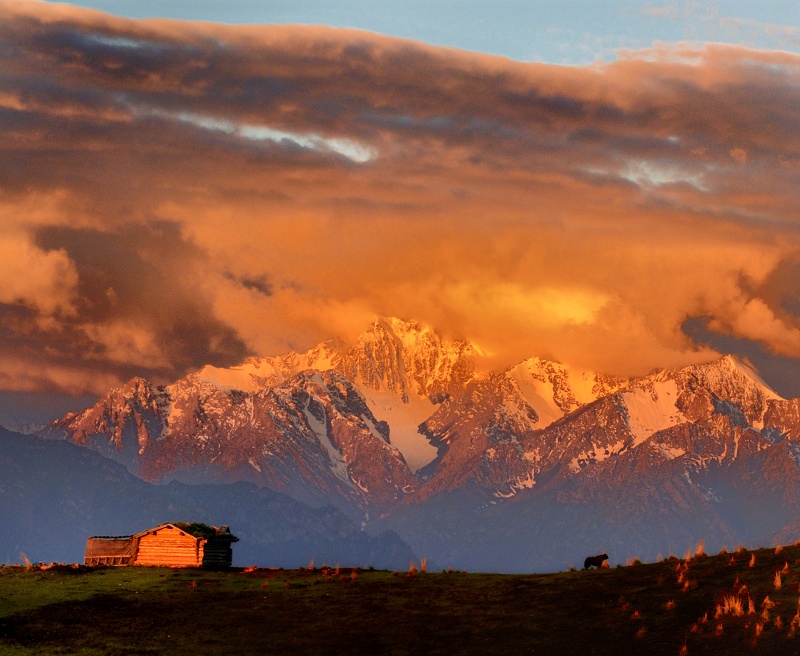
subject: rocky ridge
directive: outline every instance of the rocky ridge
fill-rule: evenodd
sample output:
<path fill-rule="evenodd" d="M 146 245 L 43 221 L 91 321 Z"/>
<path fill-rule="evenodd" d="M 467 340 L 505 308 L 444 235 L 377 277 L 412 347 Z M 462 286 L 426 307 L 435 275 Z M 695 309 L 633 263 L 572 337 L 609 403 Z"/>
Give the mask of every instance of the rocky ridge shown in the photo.
<path fill-rule="evenodd" d="M 110 392 L 93 407 L 55 421 L 46 433 L 103 452 L 148 481 L 250 481 L 318 507 L 332 502 L 355 520 L 370 522 L 382 517 L 419 551 L 410 528 L 391 524 L 392 515 L 424 513 L 431 503 L 457 494 L 471 508 L 534 503 L 600 504 L 604 498 L 623 508 L 638 495 L 650 500 L 641 507 L 688 508 L 732 534 L 730 520 L 717 517 L 713 499 L 732 495 L 739 476 L 786 497 L 799 469 L 800 399 L 785 400 L 773 392 L 750 366 L 729 355 L 712 362 L 626 380 L 575 369 L 535 357 L 499 373 L 482 372 L 479 351 L 467 342 L 444 339 L 420 323 L 380 318 L 349 349 L 328 341 L 302 354 L 249 360 L 231 369 L 207 368 L 163 388 L 138 379 Z M 421 466 L 408 466 L 415 456 Z"/>

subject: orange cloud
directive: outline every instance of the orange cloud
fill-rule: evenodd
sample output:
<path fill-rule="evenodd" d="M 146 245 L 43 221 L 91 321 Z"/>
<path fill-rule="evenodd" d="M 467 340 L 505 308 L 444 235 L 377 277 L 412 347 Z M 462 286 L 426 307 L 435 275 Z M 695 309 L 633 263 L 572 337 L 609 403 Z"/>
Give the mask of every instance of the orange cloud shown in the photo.
<path fill-rule="evenodd" d="M 666 47 L 623 53 L 616 62 L 580 67 L 527 64 L 351 30 L 293 26 L 237 27 L 150 20 L 132 21 L 60 5 L 0 0 L 5 87 L 0 97 L 0 181 L 8 227 L 0 247 L 17 258 L 4 259 L 0 308 L 14 328 L 0 344 L 0 353 L 48 345 L 57 355 L 29 357 L 43 370 L 83 372 L 85 381 L 105 370 L 120 378 L 136 372 L 167 380 L 208 362 L 222 367 L 246 356 L 306 348 L 330 335 L 350 340 L 375 313 L 420 319 L 452 336 L 473 338 L 503 365 L 535 353 L 614 373 L 633 374 L 708 358 L 710 352 L 683 332 L 684 322 L 698 316 L 719 333 L 749 340 L 790 358 L 799 358 L 797 288 L 787 266 L 799 257 L 797 170 L 800 166 L 800 56 L 716 45 Z"/>

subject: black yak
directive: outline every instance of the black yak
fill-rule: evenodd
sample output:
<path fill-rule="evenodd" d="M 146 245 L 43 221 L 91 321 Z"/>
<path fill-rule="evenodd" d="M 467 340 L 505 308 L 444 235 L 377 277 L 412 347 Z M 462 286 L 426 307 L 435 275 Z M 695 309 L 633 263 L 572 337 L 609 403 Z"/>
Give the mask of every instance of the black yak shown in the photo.
<path fill-rule="evenodd" d="M 588 569 L 592 567 L 598 568 L 598 569 L 602 567 L 604 562 L 608 560 L 608 554 L 602 554 L 600 555 L 587 557 L 584 562 L 584 569 Z"/>

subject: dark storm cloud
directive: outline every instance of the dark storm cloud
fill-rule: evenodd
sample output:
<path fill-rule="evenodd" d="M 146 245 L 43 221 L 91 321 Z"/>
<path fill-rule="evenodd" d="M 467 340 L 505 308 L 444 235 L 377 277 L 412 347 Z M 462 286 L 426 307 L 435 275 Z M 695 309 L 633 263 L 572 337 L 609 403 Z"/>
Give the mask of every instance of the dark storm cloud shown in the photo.
<path fill-rule="evenodd" d="M 182 239 L 178 226 L 165 222 L 152 222 L 145 225 L 125 225 L 117 232 L 70 228 L 66 226 L 42 227 L 36 234 L 36 244 L 46 251 L 57 250 L 65 252 L 74 264 L 79 277 L 75 302 L 77 313 L 75 320 L 64 320 L 65 344 L 73 344 L 76 348 L 70 351 L 64 346 L 63 357 L 93 361 L 96 369 L 109 368 L 128 375 L 136 369 L 161 377 L 178 375 L 206 364 L 230 365 L 241 361 L 249 352 L 233 329 L 215 317 L 209 302 L 197 288 L 196 273 L 202 266 L 204 253 Z M 158 358 L 145 357 L 137 363 L 135 347 L 126 353 L 118 350 L 131 347 L 128 341 L 104 341 L 85 328 L 103 325 L 128 327 L 134 334 L 138 329 L 148 335 L 148 346 L 160 354 Z"/>

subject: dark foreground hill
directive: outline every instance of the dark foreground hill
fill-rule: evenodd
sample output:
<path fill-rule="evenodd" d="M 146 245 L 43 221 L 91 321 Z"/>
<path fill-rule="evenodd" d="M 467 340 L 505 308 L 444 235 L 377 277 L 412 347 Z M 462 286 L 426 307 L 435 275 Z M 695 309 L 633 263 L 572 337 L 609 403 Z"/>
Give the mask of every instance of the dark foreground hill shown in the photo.
<path fill-rule="evenodd" d="M 0 429 L 0 563 L 20 563 L 24 561 L 82 562 L 87 536 L 132 534 L 169 521 L 194 521 L 230 526 L 240 540 L 234 547 L 234 564 L 295 567 L 314 561 L 339 563 L 353 566 L 406 567 L 415 554 L 395 535 L 388 532 L 376 537 L 368 535 L 335 508 L 311 508 L 287 496 L 247 483 L 211 485 L 188 485 L 175 482 L 162 486 L 150 484 L 130 474 L 124 467 L 95 452 L 64 442 L 44 441 Z"/>
<path fill-rule="evenodd" d="M 48 653 L 132 655 L 179 653 L 226 654 L 448 654 L 617 654 L 800 654 L 800 611 L 797 604 L 800 581 L 800 547 L 718 555 L 601 570 L 535 575 L 391 572 L 332 568 L 214 572 L 152 568 L 0 568 L 0 652 L 20 655 Z"/>

